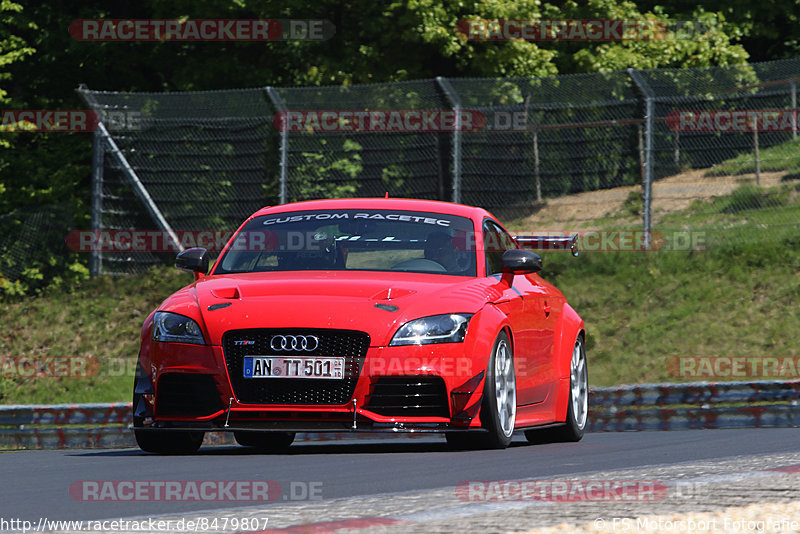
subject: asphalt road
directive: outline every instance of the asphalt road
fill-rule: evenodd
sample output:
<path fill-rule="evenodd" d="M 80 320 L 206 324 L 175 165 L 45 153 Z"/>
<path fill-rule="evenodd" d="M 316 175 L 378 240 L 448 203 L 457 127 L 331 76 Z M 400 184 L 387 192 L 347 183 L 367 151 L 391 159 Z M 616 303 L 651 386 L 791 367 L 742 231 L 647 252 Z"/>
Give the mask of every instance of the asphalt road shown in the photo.
<path fill-rule="evenodd" d="M 253 502 L 183 502 L 145 501 L 85 502 L 70 495 L 70 486 L 81 481 L 197 481 L 214 480 L 277 481 L 282 487 L 281 500 L 290 499 L 289 489 L 293 484 L 302 489 L 309 482 L 326 499 L 449 487 L 466 480 L 494 480 L 564 476 L 619 469 L 669 465 L 686 462 L 799 451 L 800 447 L 800 429 L 782 428 L 778 429 L 756 429 L 587 434 L 581 443 L 529 445 L 519 436 L 507 451 L 450 451 L 438 435 L 411 440 L 312 442 L 294 444 L 287 454 L 273 455 L 258 454 L 240 447 L 220 447 L 204 448 L 194 456 L 154 456 L 136 450 L 32 451 L 0 453 L 0 518 L 15 518 L 36 521 L 40 518 L 71 520 L 137 517 L 252 506 Z"/>

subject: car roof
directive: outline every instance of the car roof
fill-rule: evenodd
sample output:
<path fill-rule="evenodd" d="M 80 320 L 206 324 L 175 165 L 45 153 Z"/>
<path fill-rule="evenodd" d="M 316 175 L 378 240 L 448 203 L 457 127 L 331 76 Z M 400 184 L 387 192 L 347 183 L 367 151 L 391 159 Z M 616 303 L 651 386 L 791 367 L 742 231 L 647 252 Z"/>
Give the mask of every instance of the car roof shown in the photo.
<path fill-rule="evenodd" d="M 439 201 L 397 198 L 345 198 L 343 199 L 331 199 L 303 201 L 280 205 L 264 207 L 255 213 L 253 217 L 269 214 L 297 211 L 304 211 L 324 209 L 381 209 L 429 212 L 455 215 L 473 219 L 480 219 L 486 216 L 493 217 L 487 211 L 481 208 L 448 202 Z"/>

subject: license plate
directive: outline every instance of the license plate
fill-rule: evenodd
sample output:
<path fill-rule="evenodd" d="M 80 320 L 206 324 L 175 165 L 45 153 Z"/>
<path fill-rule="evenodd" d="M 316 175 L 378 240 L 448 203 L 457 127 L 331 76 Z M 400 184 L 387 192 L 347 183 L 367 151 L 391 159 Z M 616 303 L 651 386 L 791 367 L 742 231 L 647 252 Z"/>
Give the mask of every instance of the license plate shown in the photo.
<path fill-rule="evenodd" d="M 243 374 L 245 378 L 289 378 L 312 379 L 342 379 L 345 358 L 341 357 L 280 357 L 258 356 L 246 356 L 244 360 Z"/>

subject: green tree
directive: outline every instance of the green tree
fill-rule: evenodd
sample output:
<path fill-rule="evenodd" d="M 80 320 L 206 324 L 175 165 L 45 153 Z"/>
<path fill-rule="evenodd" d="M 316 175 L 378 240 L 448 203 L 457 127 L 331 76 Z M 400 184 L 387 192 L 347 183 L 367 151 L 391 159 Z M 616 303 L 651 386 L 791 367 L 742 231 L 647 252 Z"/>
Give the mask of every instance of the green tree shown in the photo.
<path fill-rule="evenodd" d="M 6 87 L 12 82 L 12 76 L 8 69 L 10 65 L 21 61 L 35 52 L 18 33 L 20 28 L 24 24 L 18 15 L 22 10 L 22 6 L 9 0 L 0 0 L 0 84 L 0 102 L 4 107 L 11 102 Z M 12 144 L 6 139 L 0 138 L 0 147 L 7 148 Z M 0 195 L 4 190 L 0 189 Z M 4 185 L 0 183 L 0 188 Z"/>
<path fill-rule="evenodd" d="M 702 9 L 708 12 L 717 13 L 741 34 L 739 42 L 747 50 L 751 61 L 769 61 L 800 56 L 800 11 L 796 0 L 771 0 L 767 2 L 753 2 L 749 0 L 703 0 L 699 2 L 692 0 L 638 0 L 637 4 L 643 9 L 654 9 L 658 6 L 674 18 L 692 20 L 695 10 Z"/>

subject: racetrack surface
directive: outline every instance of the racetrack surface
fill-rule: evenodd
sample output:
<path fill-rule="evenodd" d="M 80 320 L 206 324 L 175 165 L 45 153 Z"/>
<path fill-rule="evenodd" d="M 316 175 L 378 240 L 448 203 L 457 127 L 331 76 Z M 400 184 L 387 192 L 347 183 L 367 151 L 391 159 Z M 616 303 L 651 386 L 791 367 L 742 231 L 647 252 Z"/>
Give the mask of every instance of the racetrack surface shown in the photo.
<path fill-rule="evenodd" d="M 280 523 L 279 510 L 292 506 L 314 505 L 316 522 L 334 516 L 325 511 L 326 503 L 362 497 L 361 515 L 380 514 L 371 508 L 367 499 L 373 495 L 399 494 L 438 491 L 453 497 L 455 486 L 464 481 L 580 477 L 587 478 L 602 472 L 607 480 L 616 477 L 611 473 L 634 469 L 640 479 L 652 479 L 669 466 L 706 462 L 744 462 L 763 455 L 780 455 L 788 459 L 800 450 L 798 429 L 784 428 L 587 434 L 581 443 L 528 445 L 520 435 L 508 450 L 486 451 L 450 451 L 439 436 L 379 441 L 344 440 L 336 443 L 305 442 L 296 444 L 285 454 L 262 454 L 240 447 L 206 447 L 194 456 L 153 456 L 133 449 L 94 451 L 25 451 L 0 454 L 0 472 L 5 483 L 0 487 L 0 517 L 25 519 L 36 522 L 41 518 L 69 520 L 194 515 L 207 512 L 258 509 Z M 216 480 L 277 481 L 283 490 L 277 502 L 267 504 L 241 501 L 187 502 L 142 501 L 83 502 L 70 495 L 70 485 L 84 481 L 187 481 Z M 302 487 L 308 482 L 320 490 L 322 500 L 293 503 L 288 490 L 293 483 Z M 693 474 L 700 477 L 707 470 Z"/>

